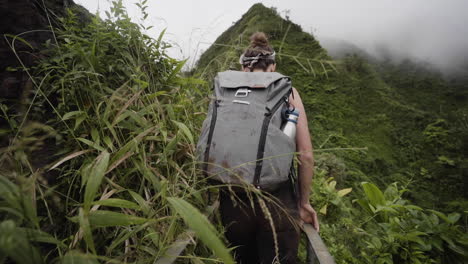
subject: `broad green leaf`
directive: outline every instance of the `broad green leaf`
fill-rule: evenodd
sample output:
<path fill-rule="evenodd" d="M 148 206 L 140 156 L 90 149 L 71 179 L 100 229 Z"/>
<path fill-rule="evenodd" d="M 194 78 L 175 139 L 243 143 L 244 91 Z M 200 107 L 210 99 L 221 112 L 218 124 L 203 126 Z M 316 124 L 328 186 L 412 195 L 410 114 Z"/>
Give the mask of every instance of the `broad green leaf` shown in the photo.
<path fill-rule="evenodd" d="M 448 223 L 452 223 L 451 222 L 447 216 L 441 212 L 435 210 L 429 209 L 427 210 L 429 211 L 436 215 L 441 219 Z"/>
<path fill-rule="evenodd" d="M 149 221 L 149 219 L 144 218 L 111 211 L 100 210 L 96 211 L 89 212 L 89 222 L 92 227 L 101 227 L 122 226 L 126 226 L 133 225 L 142 224 Z"/>
<path fill-rule="evenodd" d="M 348 194 L 352 191 L 352 188 L 344 188 L 346 189 L 342 189 L 338 191 L 338 196 L 341 197 L 342 197 Z"/>
<path fill-rule="evenodd" d="M 385 205 L 385 199 L 383 194 L 379 188 L 373 184 L 371 183 L 366 182 L 362 183 L 365 193 L 370 202 L 370 204 L 374 206 L 375 207 L 378 205 Z"/>
<path fill-rule="evenodd" d="M 362 199 L 359 199 L 355 201 L 362 207 L 362 208 L 370 213 L 373 213 L 370 207 L 370 205 L 366 200 Z"/>
<path fill-rule="evenodd" d="M 85 211 L 89 211 L 91 203 L 93 200 L 99 187 L 107 169 L 109 162 L 109 158 L 110 154 L 108 152 L 104 151 L 97 157 L 93 166 L 89 172 L 89 177 L 86 185 L 84 197 L 84 207 Z"/>
<path fill-rule="evenodd" d="M 107 198 L 109 199 L 100 200 L 93 202 L 92 205 L 100 205 L 112 207 L 127 208 L 131 209 L 135 209 L 139 210 L 140 208 L 141 207 L 137 204 L 133 202 L 121 199 L 115 198 Z"/>
<path fill-rule="evenodd" d="M 221 259 L 223 263 L 230 264 L 235 264 L 228 250 L 223 243 L 219 238 L 216 230 L 206 217 L 200 211 L 184 200 L 180 198 L 171 197 L 167 199 L 176 212 L 181 215 L 184 220 L 189 227 L 194 230 L 197 235 L 202 241 L 205 244 L 215 253 L 215 255 Z"/>
<path fill-rule="evenodd" d="M 328 214 L 327 213 L 327 204 L 326 204 L 318 211 L 324 215 Z"/>
<path fill-rule="evenodd" d="M 173 120 L 172 120 L 179 128 L 187 138 L 190 142 L 192 144 L 194 144 L 194 141 L 193 136 L 188 127 L 184 124 L 180 122 Z"/>
<path fill-rule="evenodd" d="M 447 217 L 449 220 L 451 224 L 455 224 L 460 218 L 462 216 L 458 213 L 452 213 L 447 216 Z"/>

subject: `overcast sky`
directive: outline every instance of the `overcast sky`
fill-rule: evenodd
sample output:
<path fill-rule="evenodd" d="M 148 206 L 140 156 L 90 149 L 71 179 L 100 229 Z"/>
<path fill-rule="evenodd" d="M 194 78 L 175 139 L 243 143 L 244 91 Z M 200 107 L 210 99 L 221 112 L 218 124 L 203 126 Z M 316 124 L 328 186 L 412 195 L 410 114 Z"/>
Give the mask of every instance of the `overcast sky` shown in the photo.
<path fill-rule="evenodd" d="M 236 21 L 255 3 L 261 2 L 268 7 L 276 7 L 283 17 L 288 13 L 291 20 L 316 37 L 325 44 L 330 43 L 329 39 L 345 40 L 375 55 L 377 46 L 384 46 L 389 50 L 433 63 L 441 67 L 467 63 L 468 53 L 468 0 L 354 0 L 267 0 L 263 1 L 243 0 L 232 1 L 212 0 L 166 0 L 162 1 L 148 0 L 148 14 L 147 23 L 155 27 L 148 33 L 156 37 L 163 29 L 167 28 L 165 39 L 178 46 L 171 49 L 169 54 L 180 59 L 189 58 L 191 63 L 224 31 Z M 109 0 L 74 0 L 94 13 L 99 9 L 101 14 L 110 7 Z M 140 16 L 135 4 L 136 0 L 123 0 L 130 14 L 137 21 Z"/>

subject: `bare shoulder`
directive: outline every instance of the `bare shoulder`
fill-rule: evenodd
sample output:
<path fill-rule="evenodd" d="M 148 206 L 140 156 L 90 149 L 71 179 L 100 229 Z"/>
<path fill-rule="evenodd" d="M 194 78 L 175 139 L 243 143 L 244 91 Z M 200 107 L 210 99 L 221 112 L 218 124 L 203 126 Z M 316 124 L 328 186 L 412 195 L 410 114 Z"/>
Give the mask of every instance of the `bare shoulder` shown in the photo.
<path fill-rule="evenodd" d="M 295 87 L 292 87 L 292 92 L 290 96 L 289 97 L 289 101 L 294 107 L 299 108 L 303 108 L 302 105 L 302 101 L 300 96 L 299 93 Z"/>

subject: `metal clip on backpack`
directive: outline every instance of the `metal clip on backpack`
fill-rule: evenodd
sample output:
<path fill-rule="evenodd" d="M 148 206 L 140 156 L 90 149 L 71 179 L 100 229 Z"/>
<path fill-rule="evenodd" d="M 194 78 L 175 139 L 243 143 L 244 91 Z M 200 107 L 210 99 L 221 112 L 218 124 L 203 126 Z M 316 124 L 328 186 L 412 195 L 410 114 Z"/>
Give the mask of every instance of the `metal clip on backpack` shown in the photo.
<path fill-rule="evenodd" d="M 256 187 L 266 190 L 274 190 L 281 184 L 288 181 L 293 155 L 296 150 L 295 142 L 280 130 L 283 120 L 280 108 L 287 107 L 288 98 L 292 90 L 290 78 L 275 72 L 249 72 L 228 71 L 218 73 L 214 81 L 214 91 L 215 99 L 210 104 L 207 117 L 203 124 L 201 134 L 197 146 L 198 155 L 205 175 L 211 179 L 223 183 L 246 184 L 252 184 Z"/>

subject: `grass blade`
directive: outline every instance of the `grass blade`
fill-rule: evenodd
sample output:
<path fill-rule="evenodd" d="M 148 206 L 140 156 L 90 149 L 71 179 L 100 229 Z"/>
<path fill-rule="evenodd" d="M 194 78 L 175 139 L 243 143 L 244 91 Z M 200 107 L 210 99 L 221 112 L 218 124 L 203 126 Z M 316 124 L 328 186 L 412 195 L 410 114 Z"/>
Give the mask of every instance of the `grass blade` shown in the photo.
<path fill-rule="evenodd" d="M 194 144 L 194 141 L 193 136 L 188 127 L 184 124 L 180 122 L 173 120 L 172 120 L 184 134 L 190 142 L 192 144 Z"/>
<path fill-rule="evenodd" d="M 202 241 L 206 245 L 215 253 L 215 255 L 221 259 L 223 263 L 230 264 L 235 264 L 228 250 L 223 243 L 219 238 L 216 230 L 206 217 L 200 211 L 184 200 L 179 198 L 171 197 L 167 199 L 176 212 L 181 215 L 184 220 L 191 229 L 194 230 L 197 235 Z"/>
<path fill-rule="evenodd" d="M 86 185 L 84 199 L 84 207 L 85 211 L 89 211 L 91 204 L 104 176 L 108 166 L 110 154 L 106 151 L 97 157 L 94 165 L 91 169 L 89 177 Z"/>
<path fill-rule="evenodd" d="M 121 213 L 111 211 L 100 210 L 96 211 L 89 212 L 89 221 L 91 226 L 96 227 L 125 226 L 141 224 L 145 223 L 149 221 L 149 219 Z"/>
<path fill-rule="evenodd" d="M 108 198 L 110 199 L 101 200 L 93 202 L 92 205 L 100 205 L 112 207 L 126 208 L 139 210 L 140 208 L 141 207 L 137 204 L 136 203 L 121 199 L 115 198 Z"/>
<path fill-rule="evenodd" d="M 162 258 L 158 259 L 155 263 L 156 264 L 170 264 L 174 263 L 178 256 L 180 256 L 187 246 L 192 240 L 192 237 L 196 234 L 192 231 L 187 231 L 187 232 L 180 234 L 177 238 L 175 242 L 171 244 L 171 245 Z"/>
<path fill-rule="evenodd" d="M 49 170 L 49 171 L 54 169 L 61 165 L 63 163 L 78 156 L 85 154 L 93 150 L 87 149 L 89 150 L 84 150 L 76 152 L 73 153 L 67 156 L 53 165 Z"/>
<path fill-rule="evenodd" d="M 96 253 L 96 252 L 93 239 L 92 236 L 91 229 L 88 217 L 87 216 L 81 207 L 79 210 L 78 220 L 79 220 L 80 227 L 83 233 L 83 237 L 85 241 L 88 248 L 94 253 Z"/>

